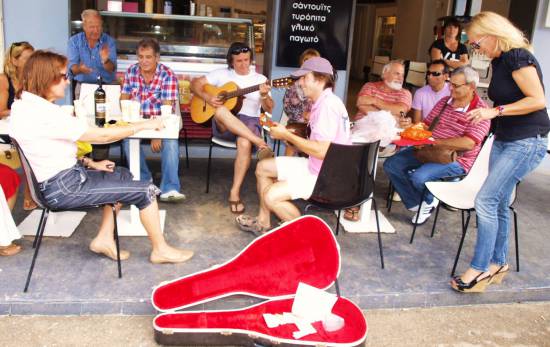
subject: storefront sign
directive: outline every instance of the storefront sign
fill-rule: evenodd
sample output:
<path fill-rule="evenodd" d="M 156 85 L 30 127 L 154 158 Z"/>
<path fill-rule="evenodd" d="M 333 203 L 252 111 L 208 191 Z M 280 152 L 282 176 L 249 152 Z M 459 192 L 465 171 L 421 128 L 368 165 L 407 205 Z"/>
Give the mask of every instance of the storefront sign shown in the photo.
<path fill-rule="evenodd" d="M 337 70 L 346 70 L 346 65 L 348 48 L 348 40 L 351 30 L 351 17 L 353 0 L 280 0 L 279 33 L 279 44 L 277 48 L 277 65 L 284 67 L 298 67 L 300 54 L 307 48 L 313 48 L 319 51 L 322 56 L 327 58 Z"/>

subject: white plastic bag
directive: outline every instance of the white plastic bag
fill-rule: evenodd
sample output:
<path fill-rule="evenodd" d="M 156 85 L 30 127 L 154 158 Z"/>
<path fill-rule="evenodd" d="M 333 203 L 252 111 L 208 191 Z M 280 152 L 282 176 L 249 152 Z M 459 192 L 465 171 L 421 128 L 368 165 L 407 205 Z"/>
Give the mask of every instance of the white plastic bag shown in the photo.
<path fill-rule="evenodd" d="M 375 111 L 367 113 L 367 115 L 355 122 L 355 124 L 352 130 L 352 138 L 354 142 L 372 142 L 380 140 L 380 146 L 384 147 L 390 144 L 398 135 L 399 130 L 396 126 L 396 121 L 394 116 L 388 111 Z"/>

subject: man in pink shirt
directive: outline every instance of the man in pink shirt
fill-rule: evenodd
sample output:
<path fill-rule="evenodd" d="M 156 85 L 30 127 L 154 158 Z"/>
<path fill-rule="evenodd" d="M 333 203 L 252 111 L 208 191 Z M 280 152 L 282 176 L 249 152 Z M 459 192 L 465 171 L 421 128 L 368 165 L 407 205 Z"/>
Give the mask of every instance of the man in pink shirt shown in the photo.
<path fill-rule="evenodd" d="M 428 64 L 427 79 L 428 84 L 415 92 L 412 104 L 413 121 L 415 124 L 425 119 L 431 111 L 436 103 L 442 98 L 450 95 L 450 90 L 448 81 L 448 66 L 444 60 L 435 60 Z"/>
<path fill-rule="evenodd" d="M 332 90 L 335 84 L 335 72 L 329 61 L 320 57 L 313 57 L 303 63 L 300 69 L 291 74 L 298 79 L 298 83 L 304 93 L 313 103 L 309 119 L 311 134 L 308 139 L 301 138 L 288 130 L 279 123 L 270 128 L 270 134 L 272 138 L 284 141 L 292 145 L 302 152 L 308 154 L 310 158 L 296 157 L 276 157 L 259 162 L 256 169 L 257 189 L 260 201 L 260 208 L 258 216 L 240 215 L 235 219 L 241 229 L 259 235 L 271 228 L 270 213 L 274 213 L 283 221 L 293 220 L 301 215 L 300 210 L 290 201 L 296 199 L 308 199 L 312 193 L 324 158 L 331 143 L 350 144 L 350 125 L 347 111 L 341 99 L 334 94 Z"/>

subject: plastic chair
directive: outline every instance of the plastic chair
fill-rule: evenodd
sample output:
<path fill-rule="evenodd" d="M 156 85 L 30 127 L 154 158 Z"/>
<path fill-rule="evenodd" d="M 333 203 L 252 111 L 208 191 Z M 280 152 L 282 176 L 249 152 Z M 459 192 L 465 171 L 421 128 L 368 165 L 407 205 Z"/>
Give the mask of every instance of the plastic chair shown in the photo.
<path fill-rule="evenodd" d="M 30 268 L 27 277 L 24 292 L 27 292 L 31 279 L 33 271 L 37 258 L 48 217 L 50 212 L 58 212 L 82 210 L 99 207 L 97 206 L 82 206 L 77 209 L 57 209 L 50 207 L 44 198 L 40 189 L 39 184 L 28 161 L 21 148 L 15 139 L 12 138 L 11 141 L 16 147 L 19 153 L 22 167 L 25 175 L 31 196 L 36 203 L 39 209 L 43 209 L 33 244 L 33 248 L 35 249 Z M 117 218 L 115 206 L 116 202 L 105 204 L 112 208 L 114 220 L 114 236 L 117 254 L 118 276 L 120 279 L 122 275 L 120 256 L 119 240 L 117 224 Z"/>
<path fill-rule="evenodd" d="M 331 144 L 325 157 L 312 195 L 307 201 L 310 204 L 324 209 L 337 210 L 336 229 L 335 234 L 338 235 L 341 210 L 359 205 L 372 198 L 372 204 L 375 212 L 381 267 L 384 268 L 383 252 L 378 213 L 374 192 L 375 187 L 374 176 L 379 145 L 380 141 L 358 145 L 349 145 Z"/>
<path fill-rule="evenodd" d="M 426 83 L 426 78 L 427 64 L 424 62 L 409 61 L 409 67 L 406 78 L 405 82 L 410 85 L 416 87 L 423 87 Z"/>
<path fill-rule="evenodd" d="M 373 61 L 372 68 L 370 74 L 378 79 L 380 79 L 384 65 L 385 65 L 390 62 L 390 57 L 388 56 L 375 56 Z"/>
<path fill-rule="evenodd" d="M 475 211 L 475 199 L 477 194 L 481 188 L 488 174 L 490 152 L 494 140 L 494 136 L 489 136 L 485 142 L 472 167 L 466 176 L 462 180 L 453 182 L 426 182 L 426 187 L 440 202 L 437 208 L 431 235 L 433 237 L 441 203 L 444 203 L 451 207 L 461 210 L 462 230 L 462 235 L 452 269 L 451 276 L 454 276 L 471 216 L 471 212 Z M 517 214 L 513 206 L 516 199 L 517 186 L 512 192 L 510 208 L 514 215 L 514 222 L 516 249 L 516 263 L 517 271 L 519 271 L 518 227 L 517 222 Z M 411 238 L 411 243 L 414 236 L 414 229 Z"/>

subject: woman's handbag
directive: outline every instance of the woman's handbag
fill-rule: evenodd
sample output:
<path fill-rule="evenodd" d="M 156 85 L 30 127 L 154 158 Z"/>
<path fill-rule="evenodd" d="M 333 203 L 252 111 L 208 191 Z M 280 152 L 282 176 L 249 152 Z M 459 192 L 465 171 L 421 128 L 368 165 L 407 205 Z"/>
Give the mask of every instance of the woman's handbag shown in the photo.
<path fill-rule="evenodd" d="M 5 165 L 13 169 L 17 169 L 22 166 L 21 165 L 19 155 L 16 149 L 11 145 L 1 145 L 0 148 L 0 163 Z"/>
<path fill-rule="evenodd" d="M 447 164 L 451 163 L 455 161 L 458 155 L 456 150 L 450 147 L 442 145 L 428 145 L 424 146 L 420 146 L 415 148 L 413 153 L 417 160 L 423 163 L 432 163 Z"/>

